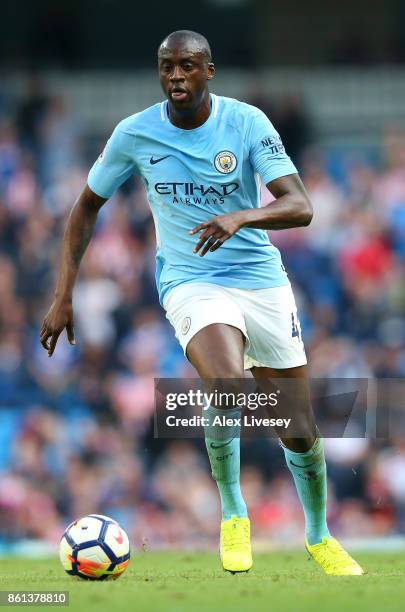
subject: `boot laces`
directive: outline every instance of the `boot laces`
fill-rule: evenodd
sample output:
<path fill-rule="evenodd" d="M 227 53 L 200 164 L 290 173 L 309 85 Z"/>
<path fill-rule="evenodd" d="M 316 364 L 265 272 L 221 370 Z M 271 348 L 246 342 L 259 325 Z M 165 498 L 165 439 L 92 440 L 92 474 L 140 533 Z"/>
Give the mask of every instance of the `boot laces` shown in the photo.
<path fill-rule="evenodd" d="M 324 543 L 324 547 L 320 548 L 319 554 L 322 558 L 328 565 L 337 567 L 341 566 L 345 566 L 349 563 L 353 562 L 350 556 L 342 547 L 336 540 L 325 539 Z"/>
<path fill-rule="evenodd" d="M 231 526 L 226 532 L 224 536 L 223 546 L 225 551 L 231 551 L 236 549 L 240 550 L 243 546 L 244 547 L 248 548 L 249 542 L 249 525 L 244 522 L 239 524 L 235 521 Z"/>

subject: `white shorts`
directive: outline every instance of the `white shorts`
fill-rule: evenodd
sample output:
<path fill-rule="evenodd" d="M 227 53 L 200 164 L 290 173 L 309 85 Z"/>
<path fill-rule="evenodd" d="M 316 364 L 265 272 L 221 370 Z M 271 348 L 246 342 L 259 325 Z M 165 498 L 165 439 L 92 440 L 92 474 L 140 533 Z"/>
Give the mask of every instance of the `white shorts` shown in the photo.
<path fill-rule="evenodd" d="M 164 302 L 166 316 L 174 328 L 176 336 L 186 354 L 187 344 L 196 333 L 208 325 L 216 323 L 223 323 L 239 328 L 246 338 L 244 362 L 245 370 L 255 366 L 283 369 L 301 366 L 307 363 L 295 301 L 291 285 L 262 289 L 243 289 L 231 288 L 209 283 L 192 282 L 176 286 L 169 294 Z"/>

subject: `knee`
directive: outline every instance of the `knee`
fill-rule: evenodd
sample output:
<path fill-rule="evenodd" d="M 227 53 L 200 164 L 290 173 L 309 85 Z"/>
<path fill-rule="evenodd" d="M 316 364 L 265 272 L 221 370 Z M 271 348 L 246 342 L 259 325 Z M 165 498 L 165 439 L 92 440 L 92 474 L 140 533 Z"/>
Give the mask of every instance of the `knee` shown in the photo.
<path fill-rule="evenodd" d="M 232 380 L 244 378 L 244 373 L 243 364 L 237 364 L 233 363 L 229 360 L 219 360 L 217 361 L 213 361 L 204 365 L 203 372 L 199 372 L 200 376 L 205 379 L 211 379 L 220 380 L 224 379 L 227 385 L 232 385 Z"/>
<path fill-rule="evenodd" d="M 231 363 L 221 363 L 215 364 L 212 363 L 208 365 L 204 374 L 204 387 L 210 393 L 215 393 L 215 397 L 210 401 L 212 406 L 218 408 L 235 408 L 237 395 L 244 392 L 244 370 Z"/>
<path fill-rule="evenodd" d="M 223 397 L 232 397 L 236 399 L 239 394 L 244 392 L 244 375 L 243 371 L 239 371 L 235 368 L 223 369 L 220 374 L 212 369 L 211 375 L 204 380 L 205 385 L 211 392 L 215 392 Z M 220 401 L 219 407 L 228 407 L 228 405 L 222 406 Z"/>

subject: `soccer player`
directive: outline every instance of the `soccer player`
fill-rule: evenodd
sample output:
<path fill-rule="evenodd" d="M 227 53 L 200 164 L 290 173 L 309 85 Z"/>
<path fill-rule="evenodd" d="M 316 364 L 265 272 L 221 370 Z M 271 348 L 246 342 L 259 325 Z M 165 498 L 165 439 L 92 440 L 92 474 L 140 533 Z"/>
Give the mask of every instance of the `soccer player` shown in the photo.
<path fill-rule="evenodd" d="M 156 277 L 160 301 L 186 355 L 203 380 L 243 379 L 245 369 L 249 369 L 262 388 L 273 379 L 297 381 L 308 387 L 306 359 L 293 293 L 278 250 L 270 243 L 266 230 L 278 230 L 309 225 L 312 217 L 311 203 L 295 167 L 285 152 L 280 137 L 267 117 L 257 108 L 233 99 L 210 94 L 208 84 L 216 74 L 208 42 L 202 35 L 189 31 L 177 31 L 166 37 L 157 51 L 160 82 L 167 99 L 120 121 L 89 174 L 87 183 L 72 209 L 64 234 L 61 261 L 54 301 L 45 317 L 41 331 L 41 343 L 51 357 L 62 330 L 66 328 L 69 341 L 74 344 L 72 293 L 80 262 L 92 235 L 99 209 L 132 174 L 140 175 L 146 188 L 155 223 L 157 239 Z M 326 470 L 322 440 L 316 433 L 308 392 L 297 396 L 304 434 L 299 437 L 285 437 L 280 441 L 304 511 L 306 548 L 328 575 L 361 575 L 362 569 L 330 534 L 326 522 Z M 249 570 L 252 565 L 249 518 L 240 487 L 240 440 L 234 428 L 222 428 L 219 435 L 212 426 L 216 415 L 225 413 L 223 408 L 211 404 L 207 409 L 206 444 L 213 475 L 219 489 L 222 511 L 220 553 L 224 569 L 234 572 Z M 276 200 L 266 206 L 259 207 L 261 178 Z M 240 412 L 235 406 L 226 413 L 233 416 Z"/>

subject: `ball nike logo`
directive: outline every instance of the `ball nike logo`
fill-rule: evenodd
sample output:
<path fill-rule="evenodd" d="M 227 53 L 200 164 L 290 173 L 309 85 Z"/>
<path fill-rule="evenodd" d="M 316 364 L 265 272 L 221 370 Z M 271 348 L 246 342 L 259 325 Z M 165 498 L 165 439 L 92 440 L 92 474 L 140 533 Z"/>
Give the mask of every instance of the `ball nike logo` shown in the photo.
<path fill-rule="evenodd" d="M 123 542 L 123 536 L 121 531 L 120 530 L 118 531 L 119 535 L 118 536 L 114 535 L 114 539 L 116 540 L 118 544 L 122 544 Z"/>

